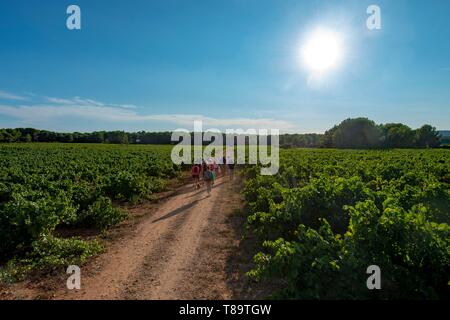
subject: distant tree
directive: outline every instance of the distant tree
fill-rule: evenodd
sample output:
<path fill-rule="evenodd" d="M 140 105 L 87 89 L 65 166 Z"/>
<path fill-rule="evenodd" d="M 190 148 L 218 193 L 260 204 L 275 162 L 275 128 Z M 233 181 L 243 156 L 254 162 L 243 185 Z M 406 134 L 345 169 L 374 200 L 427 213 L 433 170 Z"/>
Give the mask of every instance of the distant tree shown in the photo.
<path fill-rule="evenodd" d="M 62 133 L 58 139 L 59 142 L 70 143 L 74 141 L 74 139 L 73 134 L 69 133 L 63 133 L 63 135 Z"/>
<path fill-rule="evenodd" d="M 403 124 L 399 123 L 391 123 L 380 126 L 383 131 L 384 135 L 384 146 L 390 148 L 405 148 L 414 146 L 414 140 L 415 132 L 409 127 Z"/>
<path fill-rule="evenodd" d="M 127 144 L 129 143 L 128 136 L 125 132 L 122 136 L 121 134 L 121 138 L 119 139 L 121 139 L 120 143 L 123 144 Z"/>
<path fill-rule="evenodd" d="M 416 130 L 415 131 L 415 145 L 419 147 L 428 147 L 426 148 L 436 147 L 440 145 L 440 136 L 435 127 L 433 127 L 427 124 Z"/>
<path fill-rule="evenodd" d="M 321 146 L 327 148 L 332 148 L 334 145 L 333 140 L 333 136 L 336 131 L 338 128 L 339 127 L 335 125 L 334 127 L 326 131 L 322 137 Z"/>
<path fill-rule="evenodd" d="M 94 132 L 90 134 L 89 133 L 87 138 L 89 142 L 96 143 L 103 143 L 105 138 L 105 132 L 101 131 L 102 132 Z"/>
<path fill-rule="evenodd" d="M 20 141 L 21 136 L 21 132 L 19 130 L 13 129 L 3 129 L 2 128 L 1 133 L 2 142 L 13 142 Z"/>
<path fill-rule="evenodd" d="M 32 142 L 32 136 L 28 133 L 24 136 L 23 141 L 26 142 Z"/>
<path fill-rule="evenodd" d="M 346 119 L 338 125 L 332 137 L 333 146 L 339 148 L 372 148 L 381 146 L 382 136 L 382 131 L 374 122 L 366 118 L 356 118 L 352 119 Z"/>
<path fill-rule="evenodd" d="M 285 147 L 299 147 L 306 148 L 315 147 L 319 147 L 321 143 L 322 134 L 284 134 L 280 135 L 279 140 L 280 146 Z"/>

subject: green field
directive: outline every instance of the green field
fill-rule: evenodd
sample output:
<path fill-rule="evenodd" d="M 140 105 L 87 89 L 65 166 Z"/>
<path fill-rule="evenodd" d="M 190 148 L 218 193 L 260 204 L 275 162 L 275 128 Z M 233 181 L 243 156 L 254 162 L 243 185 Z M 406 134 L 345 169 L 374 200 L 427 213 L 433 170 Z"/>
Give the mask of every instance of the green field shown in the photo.
<path fill-rule="evenodd" d="M 276 176 L 261 176 L 259 166 L 246 166 L 243 191 L 246 201 L 247 229 L 258 240 L 260 251 L 255 257 L 256 267 L 247 274 L 255 280 L 275 282 L 279 289 L 273 291 L 274 297 L 302 299 L 419 298 L 449 298 L 450 252 L 450 154 L 448 150 L 346 150 L 324 149 L 281 149 L 280 170 Z M 80 263 L 101 251 L 103 246 L 96 240 L 57 236 L 60 229 L 88 229 L 104 230 L 126 218 L 127 213 L 120 204 L 151 198 L 153 193 L 163 190 L 168 179 L 178 176 L 182 170 L 170 161 L 171 146 L 138 145 L 21 143 L 0 145 L 0 255 L 1 259 L 0 280 L 17 280 L 32 270 L 43 270 Z M 367 268 L 372 264 L 381 268 L 383 290 L 368 290 L 366 286 Z"/>
<path fill-rule="evenodd" d="M 261 242 L 261 252 L 255 256 L 257 267 L 248 274 L 255 279 L 271 279 L 277 281 L 283 289 L 275 293 L 276 297 L 289 298 L 323 299 L 388 298 L 449 298 L 450 254 L 450 200 L 449 196 L 450 168 L 450 153 L 445 150 L 399 150 L 383 151 L 319 150 L 293 149 L 282 151 L 280 173 L 276 176 L 260 176 L 257 168 L 249 168 L 244 192 L 248 205 L 248 226 Z M 382 290 L 368 290 L 366 286 L 366 268 L 371 265 L 377 265 L 381 268 Z"/>
<path fill-rule="evenodd" d="M 0 258 L 3 263 L 9 260 L 11 264 L 25 265 L 33 269 L 54 265 L 60 265 L 81 260 L 101 250 L 99 244 L 94 241 L 88 242 L 77 239 L 61 239 L 54 236 L 55 229 L 59 227 L 70 228 L 94 228 L 102 230 L 126 218 L 126 212 L 113 206 L 113 202 L 137 201 L 151 197 L 151 193 L 163 190 L 166 179 L 177 176 L 181 169 L 171 163 L 170 156 L 171 146 L 138 146 L 95 144 L 29 144 L 0 144 Z"/>

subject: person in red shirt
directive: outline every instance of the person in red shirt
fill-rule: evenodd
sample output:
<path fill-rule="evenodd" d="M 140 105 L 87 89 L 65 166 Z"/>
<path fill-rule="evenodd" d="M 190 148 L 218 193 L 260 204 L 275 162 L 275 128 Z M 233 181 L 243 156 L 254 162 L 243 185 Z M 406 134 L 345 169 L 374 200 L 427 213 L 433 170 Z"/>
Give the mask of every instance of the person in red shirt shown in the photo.
<path fill-rule="evenodd" d="M 191 169 L 191 175 L 194 181 L 194 188 L 196 189 L 200 188 L 200 183 L 201 165 L 199 164 L 194 164 Z"/>

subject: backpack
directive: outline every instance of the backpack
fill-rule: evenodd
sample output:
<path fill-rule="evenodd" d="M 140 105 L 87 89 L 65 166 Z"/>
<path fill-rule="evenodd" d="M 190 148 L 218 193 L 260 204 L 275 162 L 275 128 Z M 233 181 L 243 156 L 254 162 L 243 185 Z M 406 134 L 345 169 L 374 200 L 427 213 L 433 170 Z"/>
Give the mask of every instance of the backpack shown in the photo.
<path fill-rule="evenodd" d="M 199 166 L 195 165 L 194 167 L 193 165 L 191 172 L 192 176 L 198 176 L 200 174 L 200 170 Z"/>
<path fill-rule="evenodd" d="M 205 171 L 204 174 L 204 180 L 208 181 L 213 179 L 212 172 L 208 170 L 209 171 Z"/>

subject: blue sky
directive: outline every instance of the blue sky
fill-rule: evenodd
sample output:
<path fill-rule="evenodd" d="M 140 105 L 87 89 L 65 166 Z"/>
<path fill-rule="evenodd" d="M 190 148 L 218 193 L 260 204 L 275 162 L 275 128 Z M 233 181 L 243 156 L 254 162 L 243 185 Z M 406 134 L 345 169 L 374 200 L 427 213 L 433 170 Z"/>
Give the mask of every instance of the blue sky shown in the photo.
<path fill-rule="evenodd" d="M 439 129 L 450 129 L 450 0 L 369 0 L 329 0 L 325 1 L 279 0 L 218 0 L 110 1 L 105 0 L 35 1 L 0 1 L 0 127 L 31 127 L 61 131 L 86 131 L 121 129 L 129 131 L 192 129 L 194 119 L 204 120 L 205 128 L 275 128 L 291 132 L 322 132 L 348 117 L 366 116 L 379 123 L 401 122 L 415 128 L 428 122 Z M 300 61 L 299 49 L 317 27 L 333 30 L 342 37 L 343 59 L 339 67 L 326 73 L 319 81 L 311 81 L 311 74 Z M 82 30 L 66 29 L 66 9 L 72 3 L 81 7 Z M 370 31 L 366 28 L 367 6 L 375 4 L 381 8 L 382 29 Z"/>

